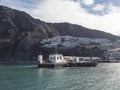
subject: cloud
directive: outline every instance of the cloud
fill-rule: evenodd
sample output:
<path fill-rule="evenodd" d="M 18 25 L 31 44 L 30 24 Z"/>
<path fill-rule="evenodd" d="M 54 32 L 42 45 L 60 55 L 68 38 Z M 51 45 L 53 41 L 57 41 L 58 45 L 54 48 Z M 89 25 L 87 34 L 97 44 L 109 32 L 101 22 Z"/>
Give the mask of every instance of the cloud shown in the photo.
<path fill-rule="evenodd" d="M 98 4 L 92 8 L 93 10 L 97 11 L 101 11 L 106 7 L 104 5 Z"/>
<path fill-rule="evenodd" d="M 119 17 L 120 15 L 119 10 L 120 8 L 118 7 L 116 7 L 111 4 L 108 6 L 109 12 L 108 14 L 101 16 L 96 15 L 88 13 L 80 4 L 79 2 L 75 2 L 68 0 L 46 0 L 45 2 L 41 3 L 36 7 L 38 8 L 34 8 L 32 11 L 35 13 L 30 14 L 37 18 L 39 18 L 45 21 L 52 22 L 69 22 L 75 24 L 83 25 L 84 26 L 92 29 L 96 29 L 108 32 L 115 34 L 120 34 L 120 27 L 119 25 L 120 21 L 120 17 Z"/>
<path fill-rule="evenodd" d="M 92 29 L 96 29 L 101 30 L 107 32 L 114 33 L 112 34 L 120 35 L 120 7 L 115 6 L 111 3 L 107 4 L 109 5 L 107 6 L 106 7 L 104 3 L 104 8 L 106 8 L 107 14 L 102 15 L 102 16 L 94 14 L 87 12 L 86 8 L 82 7 L 80 0 L 74 0 L 76 1 L 70 0 L 43 0 L 37 1 L 37 4 L 34 4 L 22 2 L 15 0 L 17 1 L 11 0 L 2 0 L 2 5 L 5 5 L 21 10 L 23 10 L 27 12 L 31 15 L 36 18 L 38 18 L 44 21 L 51 22 L 69 22 L 74 24 L 78 24 Z M 85 4 L 88 5 L 89 5 L 93 4 L 91 8 L 92 9 L 95 11 L 97 10 L 101 12 L 105 12 L 101 9 L 103 9 L 102 3 L 101 6 L 99 4 L 95 4 L 94 1 L 94 0 L 90 3 L 91 2 L 88 0 L 86 1 L 89 1 L 89 4 Z M 0 0 L 0 4 L 1 2 L 1 0 Z M 93 8 L 94 6 L 94 10 Z M 8 2 L 5 2 L 6 1 Z M 4 1 L 4 4 L 3 3 Z"/>
<path fill-rule="evenodd" d="M 82 0 L 82 4 L 86 5 L 90 5 L 94 4 L 94 0 Z"/>
<path fill-rule="evenodd" d="M 30 9 L 35 8 L 35 7 L 37 3 L 34 3 L 33 0 L 29 0 L 29 3 L 28 0 L 0 0 L 0 5 L 8 6 L 9 7 L 20 10 L 27 11 L 27 13 Z M 38 0 L 34 0 L 36 1 Z"/>

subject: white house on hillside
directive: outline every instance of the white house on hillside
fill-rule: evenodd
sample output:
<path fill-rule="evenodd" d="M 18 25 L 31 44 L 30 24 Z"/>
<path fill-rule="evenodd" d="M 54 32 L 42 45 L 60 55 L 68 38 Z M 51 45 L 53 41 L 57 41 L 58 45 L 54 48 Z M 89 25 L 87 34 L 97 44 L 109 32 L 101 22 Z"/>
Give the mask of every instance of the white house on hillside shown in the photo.
<path fill-rule="evenodd" d="M 106 52 L 105 52 L 104 56 L 106 60 L 120 60 L 120 48 L 115 49 L 111 50 L 110 50 Z"/>

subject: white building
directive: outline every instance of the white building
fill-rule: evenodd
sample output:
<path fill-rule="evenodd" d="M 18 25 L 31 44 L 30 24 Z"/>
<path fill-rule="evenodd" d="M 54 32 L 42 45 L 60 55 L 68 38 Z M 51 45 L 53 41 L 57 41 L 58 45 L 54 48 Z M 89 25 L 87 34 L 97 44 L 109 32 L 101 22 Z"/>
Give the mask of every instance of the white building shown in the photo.
<path fill-rule="evenodd" d="M 68 62 L 83 62 L 92 61 L 90 60 L 95 61 L 101 61 L 101 58 L 97 57 L 83 57 L 71 56 L 64 56 L 64 59 Z"/>
<path fill-rule="evenodd" d="M 108 43 L 106 44 L 101 44 L 101 49 L 104 50 L 109 50 L 113 49 L 120 48 L 120 44 L 118 43 Z"/>
<path fill-rule="evenodd" d="M 111 50 L 110 50 L 106 52 L 105 52 L 104 56 L 106 60 L 120 60 L 120 48 L 115 49 Z"/>
<path fill-rule="evenodd" d="M 66 63 L 66 60 L 65 62 L 64 58 L 62 54 L 50 54 L 49 57 L 49 61 L 51 61 L 51 63 Z"/>

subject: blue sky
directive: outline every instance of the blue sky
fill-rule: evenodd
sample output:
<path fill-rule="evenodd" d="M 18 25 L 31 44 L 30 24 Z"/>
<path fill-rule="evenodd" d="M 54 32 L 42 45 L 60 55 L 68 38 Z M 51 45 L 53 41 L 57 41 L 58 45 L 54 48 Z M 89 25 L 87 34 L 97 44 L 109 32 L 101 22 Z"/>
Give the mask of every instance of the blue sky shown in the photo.
<path fill-rule="evenodd" d="M 70 23 L 82 25 L 89 28 L 94 29 L 98 29 L 103 31 L 112 33 L 118 35 L 120 35 L 120 0 L 0 0 L 0 5 L 2 5 L 10 7 L 16 9 L 25 11 L 35 18 L 38 18 L 44 21 L 51 22 L 70 22 Z"/>

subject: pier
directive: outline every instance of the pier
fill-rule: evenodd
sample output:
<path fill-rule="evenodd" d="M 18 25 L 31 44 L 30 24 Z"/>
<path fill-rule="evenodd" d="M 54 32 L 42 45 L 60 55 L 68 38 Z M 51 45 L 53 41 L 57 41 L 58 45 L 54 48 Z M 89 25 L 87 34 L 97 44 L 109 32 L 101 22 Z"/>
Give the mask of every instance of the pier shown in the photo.
<path fill-rule="evenodd" d="M 91 61 L 87 59 L 87 61 L 85 61 L 81 60 L 81 56 L 80 59 L 77 57 L 76 58 L 74 57 L 71 58 L 71 56 L 67 56 L 67 58 L 65 57 L 61 54 L 50 54 L 49 57 L 49 62 L 44 62 L 43 57 L 41 54 L 39 55 L 38 56 L 38 68 L 48 68 L 63 67 L 94 67 L 98 64 L 96 62 L 92 61 Z"/>

